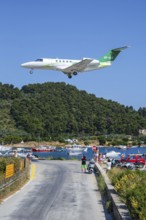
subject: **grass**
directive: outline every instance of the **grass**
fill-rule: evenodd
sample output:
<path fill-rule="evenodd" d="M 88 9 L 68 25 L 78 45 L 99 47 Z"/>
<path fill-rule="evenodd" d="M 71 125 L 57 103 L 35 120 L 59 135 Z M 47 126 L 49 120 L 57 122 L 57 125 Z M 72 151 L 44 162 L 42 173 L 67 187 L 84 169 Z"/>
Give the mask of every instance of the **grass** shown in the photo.
<path fill-rule="evenodd" d="M 28 176 L 27 176 L 23 177 L 23 178 L 16 181 L 11 185 L 10 186 L 6 186 L 1 192 L 0 190 L 0 203 L 6 198 L 13 194 L 22 188 L 22 186 L 24 186 L 29 180 Z"/>
<path fill-rule="evenodd" d="M 109 197 L 107 192 L 107 188 L 103 177 L 101 174 L 102 173 L 97 172 L 97 169 L 96 172 L 97 173 L 96 176 L 97 181 L 99 190 L 100 190 L 102 198 L 105 204 L 105 207 L 108 213 L 112 213 L 113 211 L 113 207 L 112 202 Z"/>
<path fill-rule="evenodd" d="M 5 172 L 3 171 L 0 172 L 0 186 L 3 186 L 5 183 L 6 185 L 0 192 L 0 202 L 4 201 L 2 200 L 4 199 L 11 195 L 17 191 L 24 185 L 25 185 L 28 180 L 29 180 L 30 174 L 30 168 L 29 163 L 26 163 L 26 167 L 22 170 L 21 171 L 19 169 L 21 168 L 17 167 L 17 168 L 19 171 L 16 172 L 12 177 L 5 179 Z M 6 159 L 9 160 L 9 159 L 10 158 Z"/>

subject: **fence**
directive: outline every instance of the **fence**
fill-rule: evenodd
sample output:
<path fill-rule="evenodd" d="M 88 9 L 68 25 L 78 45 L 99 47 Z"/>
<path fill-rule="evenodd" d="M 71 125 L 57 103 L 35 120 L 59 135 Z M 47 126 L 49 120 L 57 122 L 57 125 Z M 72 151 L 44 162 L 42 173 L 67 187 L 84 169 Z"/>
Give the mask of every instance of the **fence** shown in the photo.
<path fill-rule="evenodd" d="M 28 161 L 26 160 L 25 159 L 24 165 L 24 169 L 21 170 L 13 175 L 12 177 L 8 178 L 3 178 L 0 183 L 0 200 L 2 199 L 14 191 L 15 191 L 21 186 L 29 179 L 30 175 L 30 165 Z"/>

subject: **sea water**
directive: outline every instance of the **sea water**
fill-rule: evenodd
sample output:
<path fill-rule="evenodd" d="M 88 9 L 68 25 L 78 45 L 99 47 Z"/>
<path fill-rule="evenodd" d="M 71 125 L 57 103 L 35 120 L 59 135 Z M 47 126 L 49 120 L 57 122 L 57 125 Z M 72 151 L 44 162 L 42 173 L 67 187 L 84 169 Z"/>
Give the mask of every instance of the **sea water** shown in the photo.
<path fill-rule="evenodd" d="M 89 147 L 88 149 L 87 147 L 87 152 L 84 152 L 84 150 L 81 154 L 72 156 L 69 155 L 67 150 L 65 149 L 60 150 L 62 151 L 46 152 L 34 152 L 33 154 L 38 157 L 40 158 L 44 158 L 61 159 L 68 159 L 66 160 L 72 159 L 76 159 L 80 160 L 84 154 L 88 160 L 92 159 L 94 156 L 94 152 L 93 152 L 91 147 Z M 120 153 L 125 155 L 126 158 L 129 154 L 146 154 L 146 147 L 133 147 L 125 149 L 119 149 L 115 147 L 108 147 L 104 146 L 106 147 L 99 147 L 99 153 L 104 154 L 105 154 L 111 151 L 120 152 Z"/>

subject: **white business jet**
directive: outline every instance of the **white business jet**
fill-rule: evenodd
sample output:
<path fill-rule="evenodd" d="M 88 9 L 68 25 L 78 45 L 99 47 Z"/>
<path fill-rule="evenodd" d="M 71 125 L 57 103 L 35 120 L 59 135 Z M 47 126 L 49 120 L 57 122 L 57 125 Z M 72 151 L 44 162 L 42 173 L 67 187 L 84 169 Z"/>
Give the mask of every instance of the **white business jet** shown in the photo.
<path fill-rule="evenodd" d="M 112 63 L 121 51 L 127 48 L 127 46 L 123 46 L 125 47 L 122 47 L 114 49 L 111 50 L 98 60 L 90 58 L 84 58 L 81 60 L 62 59 L 56 58 L 57 59 L 47 58 L 43 58 L 37 59 L 34 61 L 28 62 L 21 64 L 21 67 L 28 68 L 30 69 L 30 73 L 32 74 L 34 69 L 52 70 L 61 71 L 69 77 L 67 78 L 72 78 L 73 75 L 76 75 L 81 72 L 91 71 L 100 69 L 106 67 L 111 66 Z"/>

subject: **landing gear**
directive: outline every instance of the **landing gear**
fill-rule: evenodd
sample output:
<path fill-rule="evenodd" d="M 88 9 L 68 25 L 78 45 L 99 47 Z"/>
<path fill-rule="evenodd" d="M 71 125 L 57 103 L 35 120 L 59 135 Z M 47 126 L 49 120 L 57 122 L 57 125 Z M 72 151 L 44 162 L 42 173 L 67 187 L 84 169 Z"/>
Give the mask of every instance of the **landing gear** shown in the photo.
<path fill-rule="evenodd" d="M 71 74 L 70 74 L 68 74 L 68 78 L 70 78 L 71 80 L 72 76 Z"/>
<path fill-rule="evenodd" d="M 77 72 L 73 72 L 73 75 L 77 75 L 78 73 Z"/>
<path fill-rule="evenodd" d="M 33 69 L 32 68 L 29 72 L 31 75 L 33 73 Z"/>
<path fill-rule="evenodd" d="M 78 73 L 74 71 L 75 72 L 68 73 L 68 78 L 72 78 L 72 75 L 77 75 Z"/>

